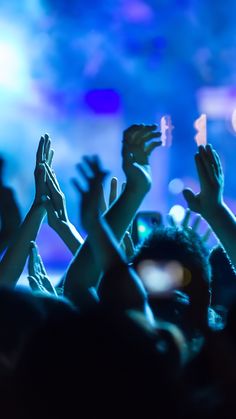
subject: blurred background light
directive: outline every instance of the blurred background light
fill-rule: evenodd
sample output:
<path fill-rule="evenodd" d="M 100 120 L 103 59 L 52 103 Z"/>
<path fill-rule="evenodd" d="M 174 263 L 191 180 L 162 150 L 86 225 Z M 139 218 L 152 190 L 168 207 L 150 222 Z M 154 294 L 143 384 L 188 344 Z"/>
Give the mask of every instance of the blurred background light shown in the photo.
<path fill-rule="evenodd" d="M 185 213 L 185 208 L 183 206 L 179 205 L 175 205 L 170 209 L 169 213 L 177 223 L 179 223 L 184 219 Z"/>
<path fill-rule="evenodd" d="M 170 206 L 178 222 L 182 220 L 185 203 L 181 193 L 183 186 L 191 187 L 197 192 L 199 185 L 193 156 L 197 149 L 194 137 L 193 123 L 201 113 L 207 114 L 207 128 L 208 140 L 218 151 L 222 160 L 225 173 L 225 198 L 230 204 L 232 211 L 236 213 L 235 141 L 236 125 L 235 118 L 236 100 L 236 34 L 235 30 L 236 12 L 236 1 L 230 0 L 226 3 L 200 0 L 129 0 L 93 0 L 92 4 L 75 0 L 1 0 L 0 33 L 0 154 L 6 158 L 6 183 L 14 188 L 23 216 L 28 211 L 34 195 L 34 177 L 35 153 L 40 136 L 46 132 L 50 133 L 55 151 L 54 168 L 66 198 L 70 218 L 80 231 L 79 210 L 79 199 L 71 185 L 70 179 L 76 175 L 75 165 L 84 154 L 99 154 L 105 167 L 122 182 L 125 178 L 122 168 L 121 147 L 123 130 L 132 124 L 162 122 L 165 133 L 165 144 L 172 147 L 159 147 L 150 158 L 153 180 L 152 187 L 141 206 L 140 211 L 160 211 L 165 217 Z M 66 264 L 70 258 L 57 236 L 44 224 L 38 238 L 40 250 L 46 263 Z"/>
<path fill-rule="evenodd" d="M 0 90 L 6 90 L 13 91 L 17 92 L 25 87 L 25 80 L 27 76 L 26 65 L 27 58 L 24 53 L 24 48 L 19 44 L 17 44 L 17 39 L 13 44 L 13 40 L 1 40 L 1 34 L 0 36 Z"/>
<path fill-rule="evenodd" d="M 169 182 L 168 188 L 170 193 L 175 194 L 179 194 L 183 191 L 184 187 L 184 184 L 182 180 L 178 178 L 175 178 Z"/>
<path fill-rule="evenodd" d="M 100 114 L 110 114 L 118 112 L 120 108 L 120 98 L 119 94 L 115 91 L 111 89 L 96 89 L 98 90 L 93 90 L 86 93 L 85 97 L 85 101 L 92 111 L 93 110 L 95 113 Z"/>

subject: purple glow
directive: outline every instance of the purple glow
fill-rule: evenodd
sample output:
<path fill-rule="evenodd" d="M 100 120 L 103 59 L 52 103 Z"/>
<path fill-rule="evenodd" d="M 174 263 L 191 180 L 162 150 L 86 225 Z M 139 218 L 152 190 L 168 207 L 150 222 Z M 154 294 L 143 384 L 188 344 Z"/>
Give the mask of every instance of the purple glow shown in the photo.
<path fill-rule="evenodd" d="M 97 114 L 110 114 L 117 113 L 120 109 L 120 98 L 119 94 L 115 91 L 111 89 L 95 89 L 97 90 L 92 90 L 86 93 L 85 98 L 85 103 Z"/>
<path fill-rule="evenodd" d="M 138 0 L 134 0 L 132 1 L 126 2 L 126 0 L 123 4 L 122 11 L 123 11 L 123 15 L 126 19 L 126 20 L 130 21 L 134 23 L 150 22 L 153 19 L 154 15 L 153 11 L 150 6 L 143 2 L 143 1 Z"/>

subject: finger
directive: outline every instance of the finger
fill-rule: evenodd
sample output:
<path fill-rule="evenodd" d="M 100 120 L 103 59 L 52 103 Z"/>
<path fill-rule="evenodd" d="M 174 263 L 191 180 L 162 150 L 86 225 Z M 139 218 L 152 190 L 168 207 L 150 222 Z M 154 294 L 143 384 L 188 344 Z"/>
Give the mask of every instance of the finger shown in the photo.
<path fill-rule="evenodd" d="M 167 221 L 171 227 L 175 227 L 176 229 L 177 225 L 177 224 L 175 220 L 172 215 L 168 214 L 167 217 Z"/>
<path fill-rule="evenodd" d="M 126 186 L 126 182 L 123 182 L 121 186 L 121 194 L 123 192 Z"/>
<path fill-rule="evenodd" d="M 53 285 L 47 275 L 42 278 L 42 283 L 46 291 L 51 294 L 56 295 L 57 295 L 56 291 Z"/>
<path fill-rule="evenodd" d="M 155 148 L 159 147 L 162 143 L 163 142 L 159 141 L 157 142 L 153 142 L 150 144 L 146 146 L 145 151 L 148 156 L 150 155 Z"/>
<path fill-rule="evenodd" d="M 90 178 L 90 174 L 89 174 L 85 164 L 83 163 L 78 163 L 76 166 L 77 170 L 82 177 L 82 178 L 88 182 Z"/>
<path fill-rule="evenodd" d="M 62 201 L 62 196 L 61 191 L 59 191 L 53 179 L 52 179 L 48 173 L 47 174 L 46 181 L 50 194 L 52 202 L 56 210 L 58 205 L 61 205 Z"/>
<path fill-rule="evenodd" d="M 182 226 L 183 228 L 187 228 L 189 224 L 189 221 L 191 216 L 191 212 L 189 208 L 187 208 L 185 214 L 184 218 L 182 222 Z"/>
<path fill-rule="evenodd" d="M 39 266 L 40 268 L 39 257 L 40 257 L 39 254 L 38 248 L 35 242 L 32 241 L 30 245 L 30 256 L 32 257 L 28 258 L 32 260 L 29 262 L 33 264 L 30 267 L 32 272 L 34 272 L 34 276 L 37 276 L 39 273 Z"/>
<path fill-rule="evenodd" d="M 132 143 L 139 145 L 145 141 L 148 141 L 148 139 L 160 137 L 161 135 L 160 133 L 154 132 L 157 128 L 157 125 L 153 124 L 154 125 L 140 125 L 138 129 L 133 133 L 132 138 Z"/>
<path fill-rule="evenodd" d="M 80 184 L 76 178 L 72 178 L 71 181 L 74 186 L 79 193 L 82 194 L 84 193 L 84 191 Z"/>
<path fill-rule="evenodd" d="M 197 231 L 201 221 L 201 216 L 199 215 L 197 216 L 196 217 L 192 225 L 192 229 L 194 232 L 198 232 Z"/>
<path fill-rule="evenodd" d="M 132 221 L 129 226 L 127 230 L 127 232 L 131 235 L 131 239 L 132 239 L 133 227 L 133 223 L 134 225 L 133 221 Z"/>
<path fill-rule="evenodd" d="M 198 175 L 201 188 L 202 189 L 204 189 L 206 185 L 209 181 L 208 171 L 207 171 L 204 163 L 203 162 L 202 158 L 199 153 L 196 153 L 195 158 L 195 162 Z"/>
<path fill-rule="evenodd" d="M 37 291 L 42 292 L 42 290 L 40 285 L 37 281 L 33 276 L 29 275 L 27 278 L 29 283 L 29 285 L 32 290 L 33 291 Z"/>
<path fill-rule="evenodd" d="M 51 141 L 48 135 L 49 134 L 45 134 L 45 141 L 44 154 L 44 158 L 46 162 L 48 162 L 49 154 L 51 145 Z"/>
<path fill-rule="evenodd" d="M 133 257 L 135 252 L 135 248 L 130 234 L 127 230 L 123 239 L 123 243 L 125 247 L 125 252 L 128 259 L 132 258 Z"/>
<path fill-rule="evenodd" d="M 32 242 L 31 241 L 29 250 L 28 265 L 28 271 L 29 275 L 33 276 L 35 275 L 35 271 L 34 256 L 33 250 L 34 248 L 34 242 Z"/>
<path fill-rule="evenodd" d="M 38 251 L 38 264 L 40 268 L 41 274 L 46 275 L 47 277 L 47 273 L 43 262 L 40 254 L 39 253 Z"/>
<path fill-rule="evenodd" d="M 99 157 L 96 155 L 92 156 L 83 156 L 83 159 L 86 163 L 88 167 L 91 172 L 92 176 L 95 177 L 101 181 L 103 180 L 108 173 L 107 171 L 103 170 Z"/>
<path fill-rule="evenodd" d="M 54 154 L 55 153 L 53 149 L 50 149 L 48 159 L 48 165 L 51 167 Z"/>
<path fill-rule="evenodd" d="M 221 176 L 223 176 L 223 170 L 221 161 L 219 156 L 217 152 L 213 149 L 213 153 L 216 161 L 217 162 L 217 166 L 218 174 Z"/>
<path fill-rule="evenodd" d="M 41 136 L 38 147 L 36 154 L 36 165 L 40 164 L 41 162 L 42 164 L 43 158 L 43 152 L 45 140 L 44 137 Z"/>
<path fill-rule="evenodd" d="M 188 188 L 183 190 L 183 195 L 190 209 L 191 210 L 198 213 L 200 212 L 200 207 L 199 202 L 197 198 L 197 194 L 196 196 L 191 189 Z"/>
<path fill-rule="evenodd" d="M 98 197 L 99 212 L 100 214 L 104 214 L 107 210 L 107 208 L 105 196 L 104 188 L 101 182 L 98 184 L 98 188 L 99 198 Z"/>
<path fill-rule="evenodd" d="M 57 180 L 55 172 L 52 169 L 48 164 L 49 163 L 45 163 L 45 164 L 47 175 L 46 181 L 49 187 L 49 182 L 51 186 L 51 188 L 54 188 L 58 193 L 62 193 L 61 189 L 60 188 L 59 184 Z"/>
<path fill-rule="evenodd" d="M 207 144 L 205 148 L 208 158 L 210 162 L 210 163 L 214 165 L 216 170 L 217 170 L 217 162 L 215 158 L 215 155 L 214 155 L 212 146 L 209 144 Z"/>
<path fill-rule="evenodd" d="M 208 154 L 206 150 L 203 146 L 200 146 L 199 149 L 199 157 L 205 170 L 206 175 L 207 177 L 205 178 L 214 183 L 216 172 L 214 165 L 215 164 L 212 164 Z"/>
<path fill-rule="evenodd" d="M 114 176 L 111 180 L 110 186 L 109 199 L 109 206 L 111 206 L 113 202 L 117 199 L 118 191 L 118 179 L 115 177 Z"/>
<path fill-rule="evenodd" d="M 202 237 L 202 240 L 204 243 L 208 241 L 212 233 L 212 231 L 210 227 L 209 227 Z"/>
<path fill-rule="evenodd" d="M 53 169 L 51 172 L 51 173 L 54 181 L 57 187 L 58 191 L 62 192 L 61 191 L 61 189 L 59 183 L 57 179 L 56 174 Z"/>
<path fill-rule="evenodd" d="M 43 196 L 43 191 L 45 191 L 46 179 L 46 169 L 44 164 L 42 163 L 38 163 L 40 164 L 36 167 L 35 174 L 35 178 L 36 186 L 38 193 L 41 193 L 41 191 Z"/>

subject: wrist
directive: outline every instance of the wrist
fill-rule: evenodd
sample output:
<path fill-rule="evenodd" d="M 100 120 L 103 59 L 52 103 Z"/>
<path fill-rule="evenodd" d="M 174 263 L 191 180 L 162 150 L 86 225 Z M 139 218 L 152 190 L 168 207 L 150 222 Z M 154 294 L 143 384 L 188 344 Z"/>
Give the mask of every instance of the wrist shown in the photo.
<path fill-rule="evenodd" d="M 32 206 L 31 205 L 31 210 L 36 211 L 40 213 L 42 213 L 42 215 L 46 215 L 46 210 L 44 204 L 42 202 L 38 202 L 38 200 L 34 200 Z"/>

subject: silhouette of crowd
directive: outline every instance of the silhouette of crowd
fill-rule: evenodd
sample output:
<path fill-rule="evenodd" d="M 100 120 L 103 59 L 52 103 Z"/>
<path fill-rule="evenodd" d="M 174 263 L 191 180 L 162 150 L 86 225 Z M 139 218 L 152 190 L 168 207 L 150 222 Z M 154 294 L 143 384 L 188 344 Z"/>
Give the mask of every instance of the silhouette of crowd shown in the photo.
<path fill-rule="evenodd" d="M 158 125 L 133 125 L 124 131 L 121 146 L 122 168 L 127 179 L 119 195 L 116 177 L 111 180 L 109 202 L 106 202 L 103 186 L 108 174 L 97 155 L 85 156 L 77 166 L 78 176 L 72 183 L 80 199 L 81 224 L 88 235 L 84 240 L 68 217 L 65 198 L 53 168 L 53 151 L 48 134 L 41 137 L 36 155 L 34 200 L 22 224 L 20 214 L 12 190 L 4 186 L 2 171 L 4 160 L 0 160 L 0 211 L 1 223 L 0 242 L 3 255 L 0 264 L 0 394 L 2 418 L 123 418 L 150 417 L 197 418 L 234 417 L 236 406 L 234 391 L 236 374 L 236 218 L 224 201 L 224 176 L 219 156 L 211 145 L 200 146 L 194 157 L 201 190 L 197 194 L 187 188 L 183 192 L 188 207 L 183 221 L 179 225 L 171 218 L 168 225 L 153 225 L 152 233 L 143 241 L 134 245 L 132 238 L 132 223 L 145 197 L 153 186 L 149 160 L 161 144 Z M 37 234 L 46 216 L 49 225 L 59 236 L 71 252 L 71 262 L 58 285 L 54 286 L 47 273 L 36 243 Z M 201 235 L 198 228 L 201 218 L 205 219 L 211 231 L 218 239 L 218 245 L 211 249 L 205 244 L 209 234 Z M 16 285 L 28 260 L 28 291 Z"/>

